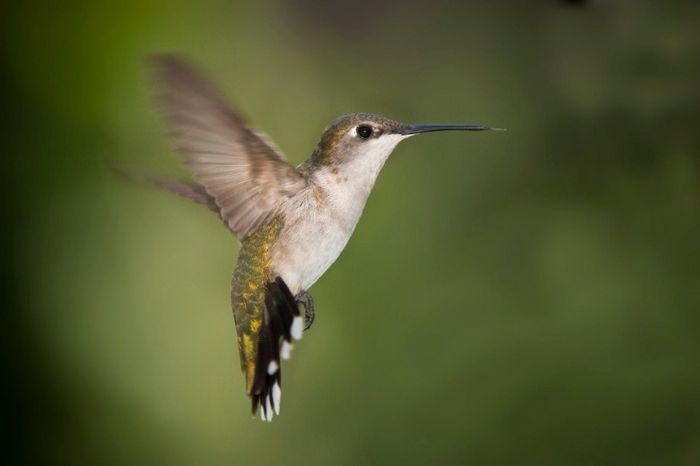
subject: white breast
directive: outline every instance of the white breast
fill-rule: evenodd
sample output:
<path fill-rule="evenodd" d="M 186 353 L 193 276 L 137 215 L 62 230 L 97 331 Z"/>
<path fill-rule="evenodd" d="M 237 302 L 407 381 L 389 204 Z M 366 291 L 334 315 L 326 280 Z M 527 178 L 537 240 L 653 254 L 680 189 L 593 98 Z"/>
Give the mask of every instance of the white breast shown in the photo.
<path fill-rule="evenodd" d="M 361 155 L 336 167 L 323 167 L 310 176 L 310 186 L 287 204 L 285 211 L 285 225 L 271 252 L 271 269 L 284 280 L 294 295 L 302 290 L 308 290 L 338 257 L 346 245 L 355 228 L 379 173 L 390 153 L 403 136 L 385 135 L 374 141 L 367 141 L 366 151 Z"/>

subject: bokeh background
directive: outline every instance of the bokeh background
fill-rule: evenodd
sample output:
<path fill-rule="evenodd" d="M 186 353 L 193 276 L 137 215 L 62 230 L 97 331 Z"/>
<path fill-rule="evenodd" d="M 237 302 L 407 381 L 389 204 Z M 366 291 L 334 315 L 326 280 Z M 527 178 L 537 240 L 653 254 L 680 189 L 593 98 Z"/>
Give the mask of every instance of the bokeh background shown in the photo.
<path fill-rule="evenodd" d="M 3 464 L 84 465 L 378 465 L 401 464 L 550 465 L 700 465 L 700 6 L 699 2 L 615 1 L 565 2 L 331 1 L 192 2 L 144 0 L 136 2 L 4 2 L 0 3 L 1 100 L 3 176 L 4 298 Z M 345 252 L 313 289 L 319 317 L 285 366 L 282 416 L 267 425 L 252 417 L 239 366 L 228 288 L 238 246 L 212 213 L 167 194 L 125 182 L 109 173 L 109 162 L 155 173 L 185 175 L 152 105 L 146 57 L 155 52 L 179 52 L 203 69 L 255 125 L 270 134 L 296 164 L 307 158 L 328 121 L 347 111 L 371 111 L 409 122 L 483 123 L 509 128 L 507 133 L 429 134 L 402 143 L 388 163 Z"/>

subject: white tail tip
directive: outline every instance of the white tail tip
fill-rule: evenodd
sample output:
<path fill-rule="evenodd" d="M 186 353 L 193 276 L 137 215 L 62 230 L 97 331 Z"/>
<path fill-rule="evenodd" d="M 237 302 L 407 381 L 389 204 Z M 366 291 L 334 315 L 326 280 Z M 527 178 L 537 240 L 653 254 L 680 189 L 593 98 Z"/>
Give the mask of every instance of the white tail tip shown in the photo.
<path fill-rule="evenodd" d="M 295 340 L 299 340 L 302 338 L 303 334 L 303 321 L 301 317 L 300 316 L 296 316 L 293 321 L 290 332 L 292 336 Z"/>

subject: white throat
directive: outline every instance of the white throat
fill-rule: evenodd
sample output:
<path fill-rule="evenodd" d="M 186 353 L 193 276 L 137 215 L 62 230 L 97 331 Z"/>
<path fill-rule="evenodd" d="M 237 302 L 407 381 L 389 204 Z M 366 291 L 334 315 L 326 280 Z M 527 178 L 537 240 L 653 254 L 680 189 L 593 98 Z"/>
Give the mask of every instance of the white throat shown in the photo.
<path fill-rule="evenodd" d="M 365 141 L 362 148 L 363 152 L 340 164 L 322 167 L 313 172 L 309 189 L 304 192 L 299 201 L 289 205 L 293 210 L 287 217 L 297 219 L 284 228 L 285 240 L 277 242 L 272 253 L 272 261 L 275 273 L 279 274 L 289 286 L 293 293 L 308 289 L 328 268 L 337 258 L 347 243 L 361 215 L 369 195 L 380 171 L 391 152 L 405 136 L 397 135 L 384 135 L 376 139 Z"/>
<path fill-rule="evenodd" d="M 366 141 L 363 145 L 364 153 L 360 155 L 342 165 L 339 170 L 343 175 L 348 177 L 348 182 L 356 184 L 358 189 L 366 189 L 368 195 L 372 188 L 378 175 L 389 156 L 400 141 L 407 137 L 402 135 L 383 135 L 376 139 Z"/>
<path fill-rule="evenodd" d="M 363 145 L 363 153 L 339 165 L 335 170 L 331 168 L 319 170 L 316 177 L 316 183 L 324 190 L 329 206 L 336 216 L 351 233 L 359 219 L 368 197 L 376 181 L 378 175 L 389 156 L 399 142 L 409 136 L 401 135 L 383 135 L 378 138 L 366 141 Z"/>

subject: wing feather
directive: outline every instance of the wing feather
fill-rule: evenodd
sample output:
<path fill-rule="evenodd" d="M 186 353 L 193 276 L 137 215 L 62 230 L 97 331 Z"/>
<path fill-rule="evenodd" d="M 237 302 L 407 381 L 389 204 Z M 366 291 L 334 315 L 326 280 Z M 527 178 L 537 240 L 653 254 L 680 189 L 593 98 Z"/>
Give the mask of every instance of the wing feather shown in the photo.
<path fill-rule="evenodd" d="M 192 68 L 175 56 L 157 56 L 154 60 L 159 88 L 159 98 L 177 148 L 184 158 L 185 163 L 192 171 L 195 178 L 215 201 L 226 224 L 242 240 L 278 213 L 280 206 L 306 186 L 306 180 L 286 159 L 280 150 L 265 136 L 249 128 L 241 116 L 225 103 L 223 97 Z"/>

